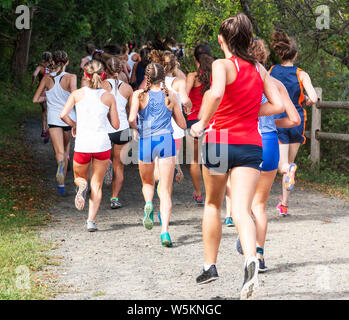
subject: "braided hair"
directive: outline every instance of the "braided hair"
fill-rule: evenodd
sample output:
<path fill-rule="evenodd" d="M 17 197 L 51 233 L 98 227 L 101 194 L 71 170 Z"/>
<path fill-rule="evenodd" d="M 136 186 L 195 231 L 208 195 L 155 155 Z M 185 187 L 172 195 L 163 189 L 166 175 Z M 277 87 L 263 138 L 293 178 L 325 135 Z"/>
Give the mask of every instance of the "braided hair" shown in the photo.
<path fill-rule="evenodd" d="M 166 106 L 168 106 L 172 103 L 169 97 L 169 91 L 165 84 L 165 71 L 163 66 L 157 63 L 150 63 L 146 68 L 145 72 L 146 82 L 146 86 L 143 92 L 139 95 L 139 99 L 140 101 L 144 101 L 145 95 L 150 89 L 150 87 L 154 84 L 161 84 L 163 90 L 165 94 L 165 100 Z"/>

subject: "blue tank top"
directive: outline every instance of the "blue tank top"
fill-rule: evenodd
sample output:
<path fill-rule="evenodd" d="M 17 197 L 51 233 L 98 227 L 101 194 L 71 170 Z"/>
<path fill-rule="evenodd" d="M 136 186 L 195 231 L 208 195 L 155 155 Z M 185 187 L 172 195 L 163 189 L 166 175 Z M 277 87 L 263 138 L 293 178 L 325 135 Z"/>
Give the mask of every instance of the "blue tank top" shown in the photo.
<path fill-rule="evenodd" d="M 277 132 L 277 131 L 273 114 L 272 116 L 267 116 L 259 117 L 259 126 L 261 133 Z M 268 100 L 264 94 L 263 93 L 261 104 L 268 102 Z"/>
<path fill-rule="evenodd" d="M 271 67 L 270 71 L 270 75 L 277 79 L 277 80 L 281 81 L 286 88 L 291 99 L 297 110 L 301 114 L 303 114 L 303 108 L 301 105 L 304 100 L 303 90 L 303 86 L 301 82 L 299 76 L 299 72 L 303 70 L 295 66 L 282 66 L 278 64 Z M 282 118 L 286 117 L 286 112 L 276 116 L 276 118 Z"/>
<path fill-rule="evenodd" d="M 173 134 L 173 129 L 171 124 L 172 112 L 166 107 L 165 100 L 165 95 L 162 90 L 158 92 L 156 92 L 149 90 L 149 100 L 147 106 L 143 110 L 139 110 L 138 117 L 138 126 L 140 138 L 146 138 L 152 136 L 156 136 L 168 134 Z"/>

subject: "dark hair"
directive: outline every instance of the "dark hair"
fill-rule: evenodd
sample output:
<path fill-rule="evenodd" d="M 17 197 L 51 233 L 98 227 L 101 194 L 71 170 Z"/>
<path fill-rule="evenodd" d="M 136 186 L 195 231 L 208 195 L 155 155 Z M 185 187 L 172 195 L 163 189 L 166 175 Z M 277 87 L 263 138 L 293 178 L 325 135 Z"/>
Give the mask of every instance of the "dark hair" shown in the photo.
<path fill-rule="evenodd" d="M 85 48 L 86 48 L 86 52 L 90 55 L 92 55 L 94 52 L 96 48 L 95 47 L 93 44 L 87 44 Z"/>
<path fill-rule="evenodd" d="M 250 47 L 250 51 L 251 55 L 255 56 L 255 57 L 259 63 L 264 64 L 265 62 L 268 58 L 270 54 L 270 52 L 264 40 L 260 39 L 255 39 L 253 42 L 252 46 Z"/>
<path fill-rule="evenodd" d="M 168 89 L 165 84 L 165 72 L 164 68 L 161 64 L 155 63 L 150 63 L 146 68 L 145 72 L 146 82 L 146 86 L 144 90 L 139 96 L 140 101 L 144 100 L 145 94 L 145 93 L 149 91 L 152 84 L 159 84 L 161 83 L 166 97 L 165 102 L 167 106 L 171 103 L 170 99 L 169 98 L 169 93 Z"/>
<path fill-rule="evenodd" d="M 251 22 L 246 15 L 242 13 L 238 13 L 235 17 L 231 17 L 223 21 L 219 30 L 219 34 L 222 35 L 231 53 L 240 58 L 254 65 L 256 62 L 256 58 L 249 53 L 249 48 L 252 44 L 253 40 L 253 27 Z"/>
<path fill-rule="evenodd" d="M 120 46 L 116 44 L 117 45 L 108 45 L 104 46 L 103 50 L 107 53 L 113 55 L 119 55 L 121 51 Z"/>
<path fill-rule="evenodd" d="M 95 51 L 92 57 L 94 59 L 92 60 L 96 60 L 102 63 L 104 67 L 105 68 L 106 68 L 106 64 L 107 60 L 113 57 L 114 56 L 105 52 Z"/>
<path fill-rule="evenodd" d="M 42 57 L 42 61 L 43 63 L 47 63 L 51 61 L 52 59 L 52 54 L 51 52 L 45 51 L 44 53 L 43 51 Z"/>
<path fill-rule="evenodd" d="M 212 66 L 213 61 L 214 63 L 214 58 L 212 57 L 210 48 L 209 46 L 204 44 L 199 44 L 201 45 L 196 46 L 194 51 L 194 55 L 196 59 L 199 63 L 199 67 L 197 71 L 197 77 L 200 82 L 203 86 L 202 90 L 201 91 L 201 95 L 204 95 L 205 92 L 210 89 L 211 84 Z"/>
<path fill-rule="evenodd" d="M 271 42 L 270 44 L 272 49 L 279 58 L 282 61 L 286 61 L 293 60 L 295 57 L 298 51 L 296 42 L 288 37 L 288 36 L 285 32 L 275 31 L 274 31 L 271 36 Z"/>
<path fill-rule="evenodd" d="M 150 63 L 149 56 L 150 51 L 149 48 L 144 48 L 140 50 L 141 64 L 142 64 L 144 68 Z"/>
<path fill-rule="evenodd" d="M 134 40 L 130 40 L 128 43 L 128 46 L 131 52 L 134 51 L 135 51 L 136 43 Z"/>
<path fill-rule="evenodd" d="M 68 61 L 68 55 L 65 51 L 61 50 L 60 50 L 53 52 L 52 60 L 54 61 L 54 65 L 51 66 L 50 69 L 53 69 L 54 73 L 55 71 L 57 76 L 58 75 L 62 72 L 65 65 Z"/>

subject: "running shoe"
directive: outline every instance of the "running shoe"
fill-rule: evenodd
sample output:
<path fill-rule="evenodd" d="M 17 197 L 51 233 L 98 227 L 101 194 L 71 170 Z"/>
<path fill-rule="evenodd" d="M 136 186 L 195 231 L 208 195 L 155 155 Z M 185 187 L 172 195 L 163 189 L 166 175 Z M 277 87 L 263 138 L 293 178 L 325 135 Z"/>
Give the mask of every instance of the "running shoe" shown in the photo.
<path fill-rule="evenodd" d="M 153 204 L 149 201 L 145 204 L 144 209 L 144 211 L 143 224 L 146 229 L 150 230 L 152 229 L 154 224 L 153 213 Z"/>
<path fill-rule="evenodd" d="M 259 272 L 262 273 L 266 272 L 268 269 L 268 268 L 265 264 L 265 260 L 263 259 L 258 259 L 259 263 Z"/>
<path fill-rule="evenodd" d="M 65 180 L 64 172 L 64 168 L 65 166 L 64 161 L 60 161 L 58 164 L 56 176 L 56 178 L 58 185 L 62 186 L 63 184 L 64 186 L 64 178 Z"/>
<path fill-rule="evenodd" d="M 251 256 L 246 259 L 244 267 L 244 280 L 242 288 L 240 294 L 240 299 L 243 300 L 251 300 L 256 298 L 258 290 L 259 285 L 258 280 L 259 262 L 257 258 L 253 256 Z"/>
<path fill-rule="evenodd" d="M 76 190 L 75 205 L 75 206 L 79 211 L 83 210 L 85 204 L 87 191 L 88 187 L 88 184 L 86 180 L 82 178 L 78 178 L 74 180 L 76 181 L 75 182 L 78 186 Z"/>
<path fill-rule="evenodd" d="M 286 174 L 286 177 L 284 183 L 284 187 L 285 187 L 287 191 L 292 191 L 294 187 L 295 183 L 295 174 L 297 167 L 298 166 L 294 163 L 291 163 L 289 166 L 289 168 Z"/>
<path fill-rule="evenodd" d="M 118 209 L 122 207 L 122 206 L 117 197 L 114 197 L 110 198 L 110 203 L 111 209 Z"/>
<path fill-rule="evenodd" d="M 113 168 L 111 160 L 108 165 L 108 167 L 104 178 L 104 182 L 106 185 L 110 185 L 112 183 L 113 175 Z"/>
<path fill-rule="evenodd" d="M 276 208 L 279 211 L 280 215 L 285 217 L 287 216 L 288 206 L 285 206 L 281 204 L 281 203 L 280 201 Z"/>
<path fill-rule="evenodd" d="M 65 195 L 65 186 L 63 185 L 59 186 L 61 185 L 57 185 L 57 187 L 59 194 L 64 195 Z"/>
<path fill-rule="evenodd" d="M 206 284 L 212 281 L 214 281 L 218 279 L 219 278 L 216 267 L 213 263 L 213 265 L 211 265 L 209 269 L 206 272 L 203 268 L 200 274 L 196 279 L 197 284 Z"/>
<path fill-rule="evenodd" d="M 181 184 L 182 183 L 184 179 L 184 175 L 179 164 L 176 164 L 175 169 L 175 179 L 178 184 Z"/>
<path fill-rule="evenodd" d="M 96 228 L 96 223 L 94 221 L 90 221 L 88 219 L 86 223 L 87 225 L 87 231 L 92 232 L 98 231 L 97 226 Z"/>
<path fill-rule="evenodd" d="M 45 133 L 43 137 L 44 137 L 44 142 L 46 145 L 49 141 L 49 131 L 48 130 L 44 130 Z"/>
<path fill-rule="evenodd" d="M 170 236 L 168 232 L 165 232 L 161 234 L 161 245 L 167 247 L 172 247 L 173 245 L 172 241 L 171 240 Z"/>
<path fill-rule="evenodd" d="M 161 214 L 159 211 L 158 217 L 160 225 L 161 227 L 162 225 Z"/>
<path fill-rule="evenodd" d="M 236 249 L 239 254 L 243 255 L 243 251 L 239 236 L 238 236 L 236 240 Z"/>
<path fill-rule="evenodd" d="M 231 217 L 227 217 L 229 218 L 225 218 L 224 223 L 225 226 L 230 227 L 234 227 L 234 225 L 233 221 Z"/>
<path fill-rule="evenodd" d="M 193 192 L 192 196 L 196 204 L 201 205 L 205 204 L 204 203 L 204 199 L 202 195 L 198 196 L 197 196 L 195 192 Z"/>

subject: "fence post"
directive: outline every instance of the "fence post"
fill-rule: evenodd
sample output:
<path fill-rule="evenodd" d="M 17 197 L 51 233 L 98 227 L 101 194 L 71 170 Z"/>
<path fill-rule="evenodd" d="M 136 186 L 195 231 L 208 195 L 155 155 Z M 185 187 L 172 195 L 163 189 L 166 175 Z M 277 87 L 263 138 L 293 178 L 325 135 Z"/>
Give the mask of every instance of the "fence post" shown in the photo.
<path fill-rule="evenodd" d="M 318 108 L 317 104 L 313 104 L 312 107 L 312 114 L 311 135 L 311 156 L 312 166 L 314 166 L 320 162 L 320 142 L 321 141 L 316 138 L 316 132 L 321 130 L 321 110 L 322 109 Z M 322 88 L 315 88 L 316 91 L 318 96 L 318 101 L 322 101 Z"/>

